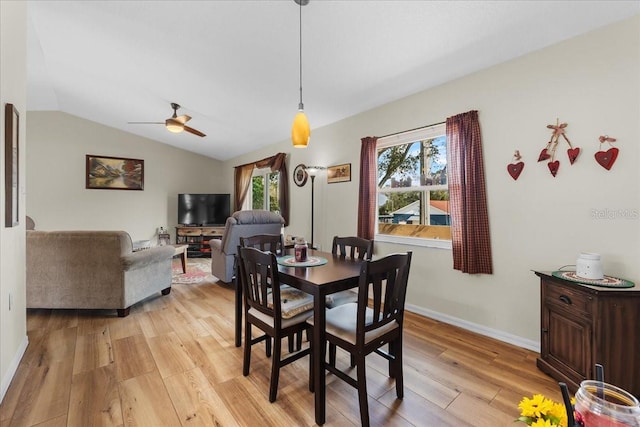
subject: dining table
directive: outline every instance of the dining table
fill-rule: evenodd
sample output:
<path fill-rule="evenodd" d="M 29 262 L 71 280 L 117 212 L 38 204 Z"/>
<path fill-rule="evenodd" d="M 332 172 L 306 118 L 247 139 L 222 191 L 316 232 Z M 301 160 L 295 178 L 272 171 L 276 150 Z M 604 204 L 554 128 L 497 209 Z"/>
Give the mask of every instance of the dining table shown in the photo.
<path fill-rule="evenodd" d="M 326 377 L 325 366 L 326 344 L 326 299 L 327 295 L 357 287 L 363 261 L 356 259 L 345 258 L 330 253 L 309 249 L 308 256 L 310 260 L 319 258 L 327 261 L 321 264 L 306 263 L 305 266 L 297 266 L 279 262 L 278 267 L 280 282 L 312 295 L 314 299 L 313 317 L 314 321 L 312 340 L 315 413 L 315 423 L 321 425 L 325 423 L 326 415 Z M 241 341 L 242 295 L 241 286 L 236 286 L 236 345 L 239 346 Z M 293 254 L 293 250 L 289 249 L 285 252 L 285 256 Z"/>

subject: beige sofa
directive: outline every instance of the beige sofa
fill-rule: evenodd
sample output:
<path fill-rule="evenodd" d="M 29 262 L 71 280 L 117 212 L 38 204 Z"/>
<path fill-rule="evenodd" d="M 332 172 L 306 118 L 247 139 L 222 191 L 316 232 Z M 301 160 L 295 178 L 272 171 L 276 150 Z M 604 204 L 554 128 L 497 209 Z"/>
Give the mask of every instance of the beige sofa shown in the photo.
<path fill-rule="evenodd" d="M 172 246 L 155 247 L 136 252 L 132 252 L 132 240 L 128 233 L 121 231 L 26 231 L 26 291 L 28 308 L 77 309 L 116 309 L 119 317 L 127 316 L 132 305 L 160 291 L 164 295 L 169 294 L 172 280 L 171 261 L 175 251 Z"/>
<path fill-rule="evenodd" d="M 240 237 L 248 237 L 260 234 L 281 234 L 284 224 L 284 220 L 282 216 L 276 213 L 264 210 L 246 210 L 234 212 L 231 217 L 227 218 L 223 234 L 222 239 L 211 239 L 209 243 L 211 247 L 212 274 L 223 282 L 232 282 L 234 275 L 235 257 Z"/>

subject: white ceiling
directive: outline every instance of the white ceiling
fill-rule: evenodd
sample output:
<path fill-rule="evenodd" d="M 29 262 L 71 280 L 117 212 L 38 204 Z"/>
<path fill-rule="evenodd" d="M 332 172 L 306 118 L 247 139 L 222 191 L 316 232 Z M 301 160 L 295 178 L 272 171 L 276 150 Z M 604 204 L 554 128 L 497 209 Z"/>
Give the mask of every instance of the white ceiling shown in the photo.
<path fill-rule="evenodd" d="M 231 1 L 29 1 L 28 80 L 28 110 L 58 110 L 197 153 L 223 160 L 290 138 L 290 128 L 299 102 L 299 7 L 293 0 Z M 640 13 L 640 1 L 346 1 L 313 0 L 302 9 L 303 57 L 303 102 L 312 128 L 318 128 L 375 107 L 636 14 Z M 170 101 L 183 105 L 179 113 L 192 115 L 189 125 L 207 134 L 204 139 L 187 133 L 171 134 L 161 125 L 133 125 L 129 121 L 162 121 L 171 115 Z"/>

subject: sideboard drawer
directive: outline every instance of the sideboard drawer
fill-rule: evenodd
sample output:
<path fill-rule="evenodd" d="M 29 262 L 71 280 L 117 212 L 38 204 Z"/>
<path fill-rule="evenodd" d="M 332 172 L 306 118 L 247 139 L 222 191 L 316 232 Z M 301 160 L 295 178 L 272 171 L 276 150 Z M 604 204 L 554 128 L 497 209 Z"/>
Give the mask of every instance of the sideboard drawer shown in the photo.
<path fill-rule="evenodd" d="M 568 285 L 546 285 L 544 288 L 544 294 L 545 302 L 560 307 L 568 309 L 577 314 L 591 315 L 593 312 L 593 298 L 587 293 L 581 291 Z"/>

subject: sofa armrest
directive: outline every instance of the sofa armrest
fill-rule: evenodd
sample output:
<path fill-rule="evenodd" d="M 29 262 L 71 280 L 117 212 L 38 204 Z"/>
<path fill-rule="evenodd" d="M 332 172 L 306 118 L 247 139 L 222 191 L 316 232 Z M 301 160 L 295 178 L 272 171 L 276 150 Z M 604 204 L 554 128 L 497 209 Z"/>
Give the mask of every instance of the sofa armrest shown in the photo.
<path fill-rule="evenodd" d="M 171 260 L 175 252 L 175 248 L 172 246 L 159 246 L 135 252 L 122 256 L 122 265 L 124 270 L 127 271 L 139 269 L 166 260 Z"/>

